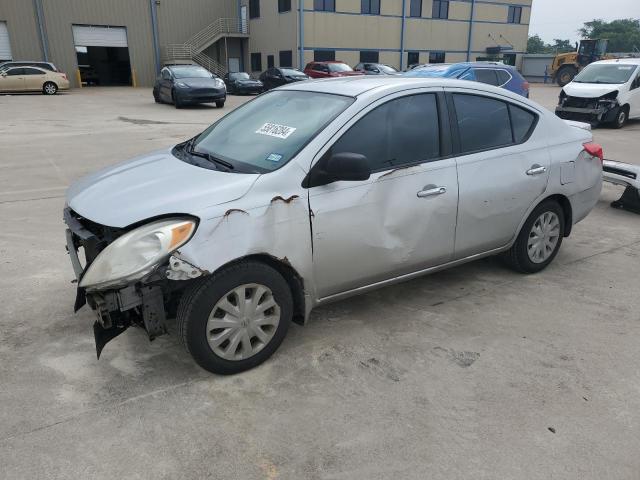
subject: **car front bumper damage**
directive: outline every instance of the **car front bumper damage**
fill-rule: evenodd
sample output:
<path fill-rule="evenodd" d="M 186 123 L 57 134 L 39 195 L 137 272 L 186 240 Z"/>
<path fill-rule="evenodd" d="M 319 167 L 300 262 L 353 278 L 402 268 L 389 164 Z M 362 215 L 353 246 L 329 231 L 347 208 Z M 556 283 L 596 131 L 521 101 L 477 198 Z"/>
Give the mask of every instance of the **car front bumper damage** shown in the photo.
<path fill-rule="evenodd" d="M 580 121 L 594 124 L 614 122 L 620 107 L 617 102 L 611 101 L 595 101 L 582 107 L 572 106 L 569 102 L 565 101 L 560 103 L 555 110 L 556 115 L 562 119 Z"/>
<path fill-rule="evenodd" d="M 87 222 L 67 207 L 64 211 L 64 219 L 67 226 L 66 235 L 67 249 L 76 278 L 74 282 L 78 284 L 74 309 L 75 313 L 87 303 L 95 312 L 97 317 L 93 325 L 97 357 L 99 358 L 104 347 L 109 341 L 121 334 L 131 326 L 143 328 L 147 333 L 150 341 L 168 332 L 167 323 L 168 316 L 174 313 L 177 303 L 177 293 L 181 291 L 189 280 L 201 276 L 204 272 L 175 255 L 170 258 L 145 277 L 126 285 L 103 289 L 86 289 L 79 286 L 84 272 L 101 251 L 122 232 Z M 79 253 L 80 249 L 84 250 L 85 265 L 83 266 Z"/>

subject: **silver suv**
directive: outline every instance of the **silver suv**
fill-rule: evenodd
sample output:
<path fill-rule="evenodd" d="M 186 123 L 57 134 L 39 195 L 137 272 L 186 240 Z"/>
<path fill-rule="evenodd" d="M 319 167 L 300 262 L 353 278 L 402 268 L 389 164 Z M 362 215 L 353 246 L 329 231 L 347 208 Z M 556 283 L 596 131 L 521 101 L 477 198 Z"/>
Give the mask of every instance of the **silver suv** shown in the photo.
<path fill-rule="evenodd" d="M 75 310 L 88 303 L 98 316 L 94 327 L 98 356 L 106 343 L 132 325 L 143 326 L 151 339 L 168 331 L 169 319 L 176 318 L 180 338 L 199 365 L 213 372 L 225 374 L 243 371 L 264 362 L 280 345 L 292 320 L 304 324 L 315 306 L 497 253 L 518 271 L 532 274 L 545 268 L 554 258 L 573 225 L 584 218 L 598 201 L 602 179 L 602 149 L 594 143 L 588 125 L 566 122 L 526 98 L 492 86 L 456 80 L 364 76 L 293 84 L 268 92 L 234 110 L 199 135 L 179 145 L 119 164 L 80 180 L 68 190 L 66 212 L 68 250 L 79 282 Z"/>

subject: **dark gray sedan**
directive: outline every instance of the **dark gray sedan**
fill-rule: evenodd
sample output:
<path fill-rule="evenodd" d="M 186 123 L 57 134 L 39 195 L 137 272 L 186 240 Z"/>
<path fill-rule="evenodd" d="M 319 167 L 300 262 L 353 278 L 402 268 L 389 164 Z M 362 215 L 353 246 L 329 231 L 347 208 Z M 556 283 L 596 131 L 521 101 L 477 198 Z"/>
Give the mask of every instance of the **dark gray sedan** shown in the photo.
<path fill-rule="evenodd" d="M 177 109 L 189 104 L 208 103 L 215 103 L 218 108 L 223 108 L 226 98 L 226 86 L 222 80 L 199 65 L 175 65 L 164 67 L 160 72 L 153 89 L 153 95 L 156 103 L 173 103 Z"/>

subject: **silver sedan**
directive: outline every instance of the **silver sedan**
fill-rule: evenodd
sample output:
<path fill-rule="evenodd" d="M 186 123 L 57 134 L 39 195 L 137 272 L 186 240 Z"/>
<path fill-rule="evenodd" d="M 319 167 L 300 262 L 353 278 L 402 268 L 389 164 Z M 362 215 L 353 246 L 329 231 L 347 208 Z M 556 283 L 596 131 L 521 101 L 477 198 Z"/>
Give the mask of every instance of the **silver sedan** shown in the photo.
<path fill-rule="evenodd" d="M 564 121 L 534 102 L 493 86 L 456 80 L 364 76 L 297 83 L 266 93 L 238 108 L 195 137 L 176 146 L 119 164 L 80 180 L 68 190 L 66 214 L 68 250 L 79 282 L 76 309 L 87 303 L 98 314 L 94 327 L 98 355 L 107 342 L 133 324 L 144 328 L 151 339 L 166 332 L 168 323 L 175 317 L 182 341 L 197 363 L 209 371 L 225 374 L 240 372 L 264 362 L 280 345 L 292 320 L 304 324 L 315 306 L 491 255 L 501 255 L 514 269 L 526 273 L 540 272 L 555 258 L 563 240 L 597 203 L 602 183 L 602 148 L 593 142 L 588 125 Z M 83 248 L 84 260 L 76 252 Z"/>

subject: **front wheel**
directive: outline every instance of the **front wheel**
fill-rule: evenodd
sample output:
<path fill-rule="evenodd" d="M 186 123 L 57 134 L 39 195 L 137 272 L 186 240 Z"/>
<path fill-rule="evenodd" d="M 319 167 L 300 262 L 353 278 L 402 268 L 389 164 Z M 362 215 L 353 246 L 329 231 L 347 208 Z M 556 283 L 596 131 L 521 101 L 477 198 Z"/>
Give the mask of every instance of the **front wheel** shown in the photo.
<path fill-rule="evenodd" d="M 57 93 L 58 89 L 57 85 L 55 83 L 51 82 L 46 82 L 43 86 L 43 94 L 48 95 L 53 95 Z"/>
<path fill-rule="evenodd" d="M 536 273 L 547 267 L 553 260 L 559 251 L 564 234 L 564 213 L 560 205 L 552 200 L 544 201 L 534 209 L 524 224 L 513 246 L 502 256 L 508 265 L 521 273 Z"/>
<path fill-rule="evenodd" d="M 615 118 L 611 124 L 612 128 L 619 129 L 625 126 L 627 122 L 629 113 L 628 107 L 624 106 L 619 108 Z"/>
<path fill-rule="evenodd" d="M 193 285 L 182 298 L 178 309 L 177 320 L 181 340 L 194 359 L 202 368 L 217 374 L 234 374 L 253 368 L 268 359 L 281 344 L 287 332 L 293 311 L 292 294 L 286 281 L 279 272 L 265 264 L 253 261 L 245 261 L 228 267 Z"/>
<path fill-rule="evenodd" d="M 215 104 L 217 108 L 223 108 L 225 103 L 224 99 L 223 101 L 216 101 Z"/>

